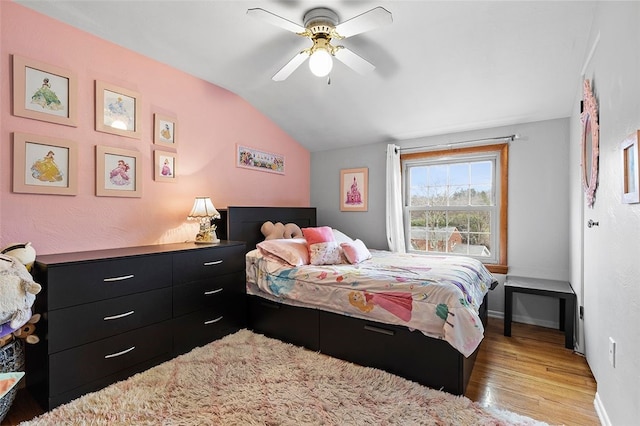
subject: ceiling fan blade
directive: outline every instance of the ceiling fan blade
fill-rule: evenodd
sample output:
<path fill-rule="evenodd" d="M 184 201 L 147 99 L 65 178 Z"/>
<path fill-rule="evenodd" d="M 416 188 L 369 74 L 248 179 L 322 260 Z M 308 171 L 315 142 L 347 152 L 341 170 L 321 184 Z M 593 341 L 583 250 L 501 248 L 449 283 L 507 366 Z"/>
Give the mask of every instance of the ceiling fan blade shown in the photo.
<path fill-rule="evenodd" d="M 247 15 L 249 15 L 267 22 L 271 24 L 282 28 L 289 31 L 296 33 L 304 32 L 305 28 L 302 26 L 279 16 L 272 13 L 266 10 L 259 8 L 253 8 L 247 10 Z"/>
<path fill-rule="evenodd" d="M 289 77 L 309 56 L 307 52 L 302 51 L 296 55 L 272 77 L 272 80 L 277 81 L 282 81 Z"/>
<path fill-rule="evenodd" d="M 342 62 L 360 74 L 366 74 L 373 71 L 375 68 L 375 66 L 350 50 L 341 46 L 335 53 L 335 57 Z"/>
<path fill-rule="evenodd" d="M 354 17 L 346 21 L 341 23 L 336 26 L 336 32 L 341 36 L 345 38 L 383 26 L 393 22 L 392 14 L 387 10 L 380 6 L 375 8 Z"/>

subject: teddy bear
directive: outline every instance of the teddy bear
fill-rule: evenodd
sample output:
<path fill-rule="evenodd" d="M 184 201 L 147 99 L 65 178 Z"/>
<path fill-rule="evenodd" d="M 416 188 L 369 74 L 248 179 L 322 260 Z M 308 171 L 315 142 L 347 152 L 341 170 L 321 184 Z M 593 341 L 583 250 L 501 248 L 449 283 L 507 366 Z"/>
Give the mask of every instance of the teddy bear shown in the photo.
<path fill-rule="evenodd" d="M 0 254 L 0 324 L 8 323 L 10 328 L 16 329 L 28 322 L 32 315 L 31 308 L 35 300 L 36 295 L 41 291 L 41 286 L 34 281 L 23 261 L 32 265 L 35 258 L 31 255 L 36 253 L 30 249 L 24 250 L 29 244 L 17 249 L 18 254 L 23 260 L 8 254 Z M 14 245 L 2 251 L 8 253 L 14 253 L 16 249 Z"/>
<path fill-rule="evenodd" d="M 293 223 L 282 224 L 281 222 L 273 223 L 268 221 L 263 223 L 261 227 L 261 233 L 265 236 L 265 240 L 288 238 L 286 239 L 295 238 L 303 238 L 302 232 L 299 226 Z"/>

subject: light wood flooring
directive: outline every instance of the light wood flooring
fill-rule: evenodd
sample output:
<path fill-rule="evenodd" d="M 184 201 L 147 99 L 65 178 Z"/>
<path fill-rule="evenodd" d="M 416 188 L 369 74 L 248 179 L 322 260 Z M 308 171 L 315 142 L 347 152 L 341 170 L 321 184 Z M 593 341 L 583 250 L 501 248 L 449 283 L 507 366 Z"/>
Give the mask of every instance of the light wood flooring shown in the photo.
<path fill-rule="evenodd" d="M 512 337 L 503 337 L 502 319 L 491 318 L 465 395 L 485 406 L 491 406 L 516 412 L 553 425 L 574 425 L 587 426 L 600 424 L 593 403 L 595 397 L 596 385 L 585 358 L 564 348 L 564 334 L 557 330 L 517 323 L 512 324 Z M 39 415 L 42 411 L 25 389 L 20 389 L 16 399 L 1 425 L 14 425 Z"/>

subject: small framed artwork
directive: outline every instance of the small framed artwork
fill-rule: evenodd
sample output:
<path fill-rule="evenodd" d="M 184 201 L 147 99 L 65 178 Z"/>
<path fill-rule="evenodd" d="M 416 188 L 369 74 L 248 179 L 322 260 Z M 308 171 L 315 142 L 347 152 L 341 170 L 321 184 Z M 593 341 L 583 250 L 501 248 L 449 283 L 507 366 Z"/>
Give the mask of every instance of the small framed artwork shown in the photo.
<path fill-rule="evenodd" d="M 175 147 L 177 146 L 177 119 L 161 115 L 156 113 L 154 116 L 154 143 Z"/>
<path fill-rule="evenodd" d="M 68 70 L 13 54 L 13 114 L 17 116 L 76 127 L 77 123 L 77 79 L 76 74 Z"/>
<path fill-rule="evenodd" d="M 638 148 L 638 140 L 640 137 L 640 130 L 626 138 L 621 144 L 623 171 L 623 184 L 622 203 L 640 203 L 640 171 L 639 167 L 640 159 L 640 154 Z"/>
<path fill-rule="evenodd" d="M 103 146 L 96 146 L 96 196 L 127 197 L 142 197 L 142 171 L 141 154 L 136 151 L 122 149 Z"/>
<path fill-rule="evenodd" d="M 156 150 L 154 153 L 154 180 L 162 182 L 176 182 L 177 178 L 176 174 L 177 156 L 175 153 L 167 152 Z"/>
<path fill-rule="evenodd" d="M 19 133 L 13 133 L 13 192 L 20 193 L 67 195 L 77 195 L 77 146 L 75 142 L 50 137 Z"/>
<path fill-rule="evenodd" d="M 141 134 L 140 118 L 141 116 L 141 95 L 135 91 L 119 87 L 100 81 L 96 81 L 95 88 L 95 129 L 102 132 L 114 134 L 122 136 L 141 139 Z"/>
<path fill-rule="evenodd" d="M 368 168 L 357 168 L 353 169 L 342 169 L 340 172 L 340 211 L 367 211 L 368 199 Z"/>
<path fill-rule="evenodd" d="M 271 153 L 241 145 L 237 145 L 236 160 L 236 166 L 238 167 L 280 174 L 285 174 L 285 159 L 284 155 Z"/>

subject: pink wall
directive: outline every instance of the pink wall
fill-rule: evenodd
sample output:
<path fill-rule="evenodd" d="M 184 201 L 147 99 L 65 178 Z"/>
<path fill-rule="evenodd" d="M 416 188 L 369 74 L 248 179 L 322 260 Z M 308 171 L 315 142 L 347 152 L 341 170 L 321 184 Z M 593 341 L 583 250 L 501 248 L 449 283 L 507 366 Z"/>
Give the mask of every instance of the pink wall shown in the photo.
<path fill-rule="evenodd" d="M 308 206 L 310 202 L 310 153 L 253 107 L 231 92 L 39 14 L 17 4 L 3 1 L 0 11 L 1 54 L 0 119 L 0 247 L 16 242 L 31 241 L 40 254 L 184 241 L 193 238 L 195 225 L 185 220 L 196 195 L 210 196 L 218 208 L 231 205 Z M 76 71 L 78 79 L 78 127 L 72 127 L 13 116 L 11 104 L 11 54 L 15 54 Z M 12 193 L 12 135 L 13 131 L 73 140 L 78 144 L 79 171 L 77 196 L 66 196 Z M 94 91 L 95 79 L 142 93 L 142 139 L 133 139 L 94 131 Z M 139 151 L 142 155 L 143 173 L 143 196 L 139 198 L 95 197 L 95 145 L 101 145 Z M 178 121 L 177 184 L 153 181 L 153 151 L 159 146 L 153 144 L 153 113 L 175 116 Z M 236 143 L 286 155 L 286 175 L 281 175 L 237 168 L 234 163 Z"/>

